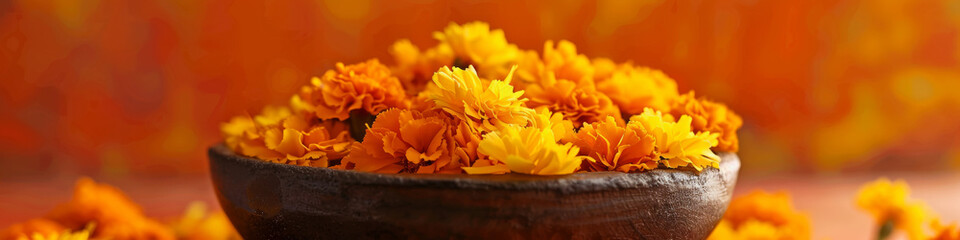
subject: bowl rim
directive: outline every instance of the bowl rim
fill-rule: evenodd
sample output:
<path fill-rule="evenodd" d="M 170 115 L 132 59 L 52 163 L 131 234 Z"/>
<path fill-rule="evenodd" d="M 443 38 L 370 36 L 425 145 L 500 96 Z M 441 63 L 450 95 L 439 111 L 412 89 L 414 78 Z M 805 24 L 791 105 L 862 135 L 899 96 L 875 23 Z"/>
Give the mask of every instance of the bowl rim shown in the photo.
<path fill-rule="evenodd" d="M 660 168 L 643 172 L 629 173 L 611 171 L 597 172 L 582 172 L 564 175 L 532 175 L 515 173 L 474 175 L 468 174 L 421 174 L 403 173 L 393 174 L 375 173 L 317 167 L 302 166 L 276 163 L 239 155 L 221 142 L 208 148 L 208 157 L 211 173 L 218 161 L 229 161 L 249 168 L 274 170 L 269 172 L 284 175 L 280 172 L 326 177 L 322 179 L 366 185 L 395 186 L 415 186 L 441 188 L 472 189 L 531 190 L 556 190 L 567 192 L 595 191 L 601 189 L 645 188 L 663 185 L 675 185 L 681 182 L 687 182 L 716 175 L 724 182 L 729 180 L 728 174 L 736 175 L 740 167 L 740 159 L 734 152 L 718 152 L 721 159 L 720 168 L 709 167 L 699 172 L 693 169 L 680 168 L 682 169 Z"/>

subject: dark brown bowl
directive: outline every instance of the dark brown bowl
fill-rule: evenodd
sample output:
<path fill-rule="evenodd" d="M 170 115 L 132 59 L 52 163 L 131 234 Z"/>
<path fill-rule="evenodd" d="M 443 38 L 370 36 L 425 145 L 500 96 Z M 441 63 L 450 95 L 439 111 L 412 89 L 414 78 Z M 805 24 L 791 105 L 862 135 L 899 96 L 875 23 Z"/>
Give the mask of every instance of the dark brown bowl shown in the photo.
<path fill-rule="evenodd" d="M 562 176 L 536 176 L 516 174 L 498 175 L 437 175 L 381 174 L 277 164 L 239 156 L 221 144 L 209 148 L 210 169 L 217 196 L 224 210 L 241 235 L 247 239 L 617 239 L 703 239 L 708 236 L 723 214 L 729 202 L 741 163 L 735 154 L 722 152 L 720 169 L 709 168 L 699 173 L 689 170 L 661 169 L 640 173 L 598 172 L 580 173 Z"/>

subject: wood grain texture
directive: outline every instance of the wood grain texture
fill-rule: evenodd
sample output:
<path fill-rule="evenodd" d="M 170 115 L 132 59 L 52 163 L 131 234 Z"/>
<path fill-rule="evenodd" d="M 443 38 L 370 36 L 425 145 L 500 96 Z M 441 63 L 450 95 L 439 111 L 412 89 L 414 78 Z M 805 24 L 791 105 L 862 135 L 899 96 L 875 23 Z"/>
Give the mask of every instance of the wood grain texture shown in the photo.
<path fill-rule="evenodd" d="M 221 205 L 239 232 L 247 239 L 611 239 L 705 239 L 723 214 L 732 194 L 740 164 L 736 154 L 722 153 L 721 169 L 710 168 L 698 173 L 691 170 L 659 169 L 642 173 L 599 172 L 581 173 L 563 176 L 536 176 L 516 174 L 498 175 L 438 175 L 380 174 L 276 164 L 238 156 L 221 144 L 209 149 L 211 177 Z"/>

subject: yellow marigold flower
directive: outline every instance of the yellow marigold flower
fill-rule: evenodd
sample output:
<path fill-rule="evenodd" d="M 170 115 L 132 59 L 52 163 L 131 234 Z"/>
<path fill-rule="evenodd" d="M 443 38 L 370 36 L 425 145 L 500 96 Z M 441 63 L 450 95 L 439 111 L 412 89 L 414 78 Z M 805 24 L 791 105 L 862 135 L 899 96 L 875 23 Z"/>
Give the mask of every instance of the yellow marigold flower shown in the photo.
<path fill-rule="evenodd" d="M 555 141 L 556 137 L 552 129 L 542 129 L 534 127 L 522 127 L 515 125 L 507 125 L 496 131 L 486 134 L 479 144 L 478 152 L 487 155 L 490 159 L 504 163 L 511 171 L 519 173 L 541 175 L 552 175 L 569 174 L 576 171 L 585 157 L 577 156 L 579 149 L 570 143 L 560 144 Z"/>
<path fill-rule="evenodd" d="M 472 130 L 479 133 L 492 131 L 505 124 L 527 125 L 535 111 L 524 106 L 525 98 L 521 98 L 523 91 L 514 92 L 513 87 L 509 83 L 513 75 L 511 73 L 502 81 L 495 80 L 485 84 L 479 77 L 475 69 L 471 66 L 466 69 L 444 67 L 434 74 L 433 81 L 436 86 L 428 87 L 427 96 L 433 100 L 437 107 L 447 112 L 456 118 L 467 123 Z"/>
<path fill-rule="evenodd" d="M 345 123 L 333 120 L 320 120 L 313 117 L 291 112 L 288 108 L 278 107 L 266 107 L 261 114 L 253 117 L 245 116 L 239 116 L 224 124 L 221 129 L 225 137 L 227 146 L 242 155 L 276 163 L 320 167 L 329 167 L 329 161 L 339 159 L 346 155 L 354 141 L 349 134 L 349 126 Z"/>
<path fill-rule="evenodd" d="M 532 126 L 541 129 L 550 129 L 554 133 L 555 141 L 567 141 L 574 137 L 575 131 L 574 123 L 566 118 L 560 113 L 551 112 L 549 109 L 543 108 L 539 108 L 532 122 Z"/>
<path fill-rule="evenodd" d="M 580 154 L 591 157 L 591 161 L 584 161 L 581 168 L 588 171 L 614 171 L 629 172 L 656 169 L 659 163 L 659 156 L 654 152 L 655 140 L 653 135 L 648 134 L 636 124 L 628 126 L 614 117 L 609 116 L 603 121 L 585 124 L 576 134 L 572 141 L 576 146 L 580 147 Z"/>
<path fill-rule="evenodd" d="M 505 73 L 498 72 L 499 69 L 506 70 L 503 66 L 508 66 L 515 62 L 520 53 L 516 45 L 507 42 L 503 31 L 499 29 L 491 30 L 489 24 L 482 22 L 472 22 L 461 25 L 451 23 L 441 32 L 435 32 L 433 36 L 443 44 L 448 45 L 452 50 L 456 58 L 454 66 L 462 67 L 473 65 L 485 72 L 486 76 L 500 76 Z"/>
<path fill-rule="evenodd" d="M 350 153 L 343 159 L 348 169 L 367 172 L 390 173 L 461 173 L 459 162 L 452 161 L 450 149 L 451 140 L 448 136 L 451 120 L 442 115 L 431 112 L 420 112 L 403 109 L 390 109 L 379 114 L 371 127 L 369 127 L 362 143 L 355 145 Z"/>
<path fill-rule="evenodd" d="M 89 239 L 94 228 L 95 224 L 90 223 L 84 229 L 77 231 L 73 232 L 69 230 L 65 230 L 59 233 L 44 234 L 38 233 L 33 233 L 30 238 L 24 237 L 19 237 L 18 240 L 85 240 Z"/>
<path fill-rule="evenodd" d="M 580 127 L 585 123 L 590 123 L 599 121 L 609 116 L 613 116 L 618 119 L 622 119 L 619 108 L 604 94 L 595 90 L 592 83 L 578 84 L 572 81 L 566 80 L 557 80 L 553 78 L 552 73 L 538 84 L 529 85 L 525 91 L 525 96 L 529 98 L 528 106 L 534 108 L 541 107 L 545 107 L 554 112 L 562 113 L 567 119 L 571 119 L 576 127 Z"/>
<path fill-rule="evenodd" d="M 177 239 L 186 240 L 238 240 L 242 239 L 222 211 L 208 212 L 206 205 L 202 202 L 192 202 L 181 217 L 170 224 L 170 228 L 175 232 Z"/>
<path fill-rule="evenodd" d="M 442 66 L 452 65 L 454 61 L 454 54 L 451 48 L 446 44 L 440 44 L 423 52 L 407 39 L 403 39 L 396 42 L 391 46 L 389 52 L 395 58 L 396 66 L 391 68 L 392 72 L 401 82 L 409 95 L 415 95 L 422 90 L 429 83 L 434 72 Z"/>
<path fill-rule="evenodd" d="M 665 116 L 660 112 L 648 108 L 644 110 L 642 114 L 633 116 L 628 124 L 641 129 L 654 137 L 656 150 L 662 159 L 661 163 L 670 168 L 676 168 L 686 166 L 691 166 L 699 171 L 708 166 L 719 167 L 720 158 L 709 149 L 717 144 L 717 134 L 706 132 L 701 132 L 694 134 L 691 130 L 690 126 L 692 118 L 686 115 L 681 116 L 675 123 L 670 115 Z"/>
<path fill-rule="evenodd" d="M 857 206 L 871 214 L 874 218 L 878 226 L 882 226 L 891 222 L 894 228 L 906 232 L 910 239 L 925 239 L 927 236 L 926 228 L 932 218 L 929 210 L 925 203 L 913 200 L 909 198 L 909 186 L 901 180 L 892 182 L 884 177 L 873 182 L 864 185 L 859 191 L 856 201 Z"/>
<path fill-rule="evenodd" d="M 718 145 L 714 148 L 719 151 L 734 152 L 738 152 L 738 139 L 736 131 L 742 126 L 743 122 L 740 116 L 728 109 L 725 105 L 704 99 L 697 99 L 692 91 L 688 93 L 680 96 L 673 104 L 671 114 L 678 116 L 683 115 L 687 115 L 692 117 L 692 128 L 696 131 L 707 131 L 719 134 Z"/>
<path fill-rule="evenodd" d="M 344 120 L 348 118 L 352 110 L 361 110 L 373 115 L 392 107 L 404 107 L 406 94 L 399 80 L 391 74 L 389 68 L 383 65 L 375 58 L 358 64 L 348 65 L 341 63 L 336 63 L 336 69 L 327 71 L 321 78 L 314 77 L 309 85 L 302 88 L 300 93 L 291 99 L 291 104 L 295 110 L 313 113 L 320 119 L 335 119 Z"/>
<path fill-rule="evenodd" d="M 553 41 L 548 41 L 544 44 L 543 57 L 543 62 L 545 70 L 553 73 L 557 79 L 562 79 L 572 81 L 577 83 L 586 82 L 592 83 L 592 77 L 594 73 L 594 69 L 589 59 L 584 55 L 578 53 L 575 45 L 571 42 L 563 40 L 555 45 Z"/>
<path fill-rule="evenodd" d="M 596 82 L 597 89 L 611 98 L 613 102 L 619 106 L 622 112 L 629 114 L 638 114 L 643 112 L 644 108 L 651 108 L 661 111 L 669 111 L 673 100 L 679 96 L 676 82 L 660 71 L 644 67 L 637 67 L 621 71 L 614 72 L 608 79 Z"/>
<path fill-rule="evenodd" d="M 760 191 L 756 191 L 734 199 L 730 204 L 720 223 L 708 239 L 715 240 L 740 239 L 810 239 L 810 220 L 806 215 L 795 210 L 788 195 L 784 193 L 772 194 Z"/>
<path fill-rule="evenodd" d="M 60 233 L 67 229 L 57 222 L 44 218 L 36 218 L 24 222 L 11 225 L 0 231 L 0 240 L 27 239 L 36 234 L 47 236 Z"/>
<path fill-rule="evenodd" d="M 595 82 L 599 82 L 604 81 L 610 78 L 614 73 L 619 72 L 624 72 L 634 68 L 633 64 L 629 62 L 625 63 L 617 64 L 613 60 L 606 58 L 596 58 L 591 61 L 594 71 L 593 78 Z"/>
<path fill-rule="evenodd" d="M 109 185 L 99 184 L 88 178 L 81 178 L 77 183 L 71 200 L 58 206 L 45 217 L 59 223 L 69 229 L 79 229 L 91 223 L 97 224 L 91 236 L 99 239 L 131 240 L 136 239 L 174 239 L 172 232 L 164 226 L 157 222 L 144 216 L 140 207 L 119 190 Z"/>

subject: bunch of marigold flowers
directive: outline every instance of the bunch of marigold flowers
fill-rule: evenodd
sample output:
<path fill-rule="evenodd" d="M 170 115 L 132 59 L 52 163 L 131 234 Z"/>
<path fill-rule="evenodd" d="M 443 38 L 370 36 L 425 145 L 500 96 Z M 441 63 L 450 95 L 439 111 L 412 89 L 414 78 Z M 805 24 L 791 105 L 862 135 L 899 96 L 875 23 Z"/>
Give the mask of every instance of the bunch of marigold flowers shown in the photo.
<path fill-rule="evenodd" d="M 381 173 L 408 173 L 493 174 L 516 173 L 546 175 L 568 174 L 580 171 L 606 171 L 639 172 L 663 167 L 701 169 L 718 166 L 720 158 L 715 152 L 735 152 L 739 149 L 736 132 L 742 125 L 742 119 L 722 104 L 696 97 L 693 93 L 679 94 L 676 82 L 660 71 L 627 63 L 617 63 L 604 58 L 591 59 L 577 52 L 576 46 L 568 41 L 546 42 L 542 52 L 521 49 L 507 41 L 502 30 L 492 29 L 485 23 L 475 22 L 462 25 L 451 24 L 441 32 L 433 33 L 438 45 L 422 49 L 407 40 L 396 41 L 388 51 L 394 58 L 393 65 L 386 65 L 375 59 L 348 65 L 342 63 L 311 81 L 292 97 L 288 106 L 267 107 L 259 114 L 235 117 L 222 126 L 226 145 L 239 154 L 270 162 Z"/>

